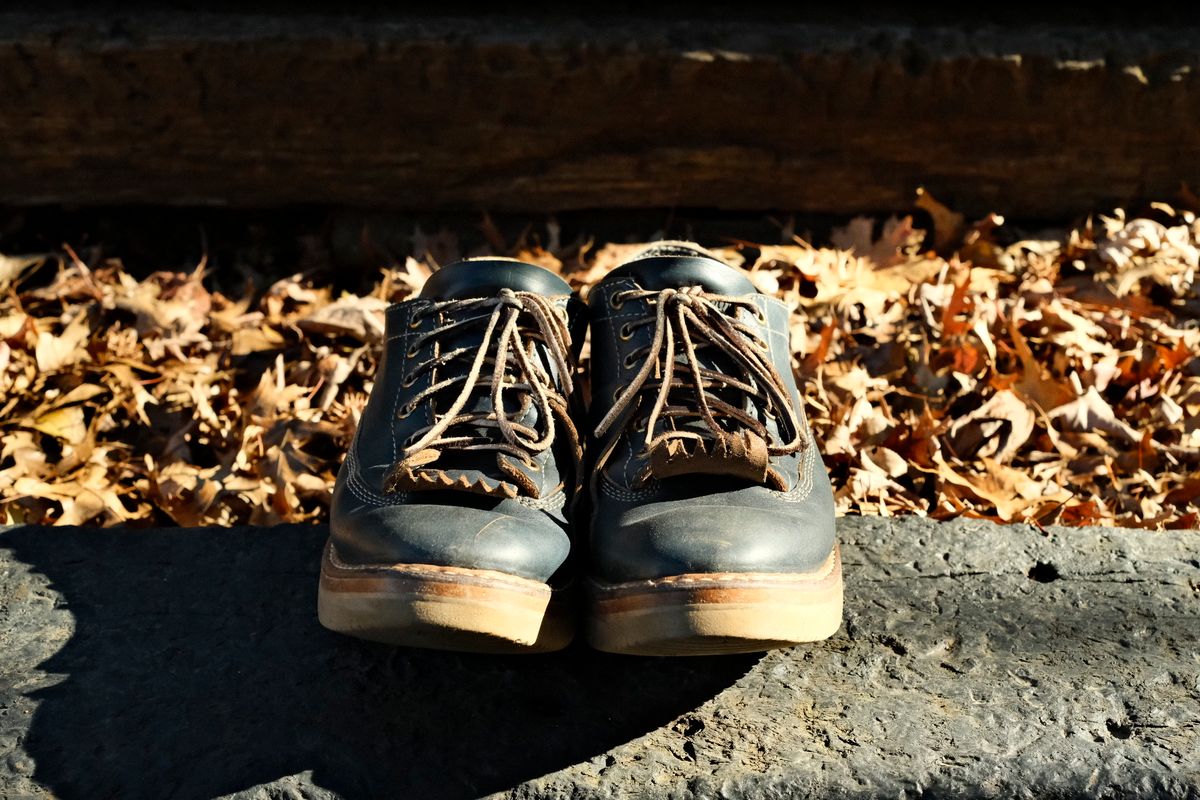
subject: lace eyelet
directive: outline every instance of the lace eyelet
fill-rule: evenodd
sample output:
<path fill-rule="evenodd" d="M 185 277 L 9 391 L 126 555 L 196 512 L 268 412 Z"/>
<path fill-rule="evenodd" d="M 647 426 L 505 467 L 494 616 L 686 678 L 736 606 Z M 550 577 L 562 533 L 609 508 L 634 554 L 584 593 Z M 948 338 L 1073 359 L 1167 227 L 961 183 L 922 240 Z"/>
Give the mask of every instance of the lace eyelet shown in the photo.
<path fill-rule="evenodd" d="M 531 460 L 526 462 L 526 466 L 534 473 L 540 473 L 542 469 L 541 465 L 535 461 Z"/>
<path fill-rule="evenodd" d="M 416 380 L 416 375 L 412 373 L 408 373 L 404 378 L 402 384 L 402 388 L 408 388 L 415 384 Z"/>
<path fill-rule="evenodd" d="M 622 362 L 624 369 L 632 369 L 636 365 L 632 358 L 632 354 L 625 357 Z"/>
<path fill-rule="evenodd" d="M 755 319 L 759 324 L 764 325 L 766 324 L 767 320 L 765 313 L 759 308 L 756 305 L 753 310 L 753 314 Z"/>
<path fill-rule="evenodd" d="M 423 318 L 419 313 L 414 313 L 409 323 L 409 328 L 413 330 L 417 329 L 421 326 Z"/>
<path fill-rule="evenodd" d="M 611 309 L 615 310 L 619 310 L 624 306 L 624 301 L 617 300 L 618 296 L 624 295 L 624 292 L 619 291 L 609 295 L 609 304 Z"/>
<path fill-rule="evenodd" d="M 420 346 L 414 345 L 408 349 L 406 353 L 406 357 L 410 359 L 414 358 L 419 355 L 420 351 Z"/>
<path fill-rule="evenodd" d="M 620 328 L 619 337 L 622 341 L 628 341 L 633 338 L 633 331 L 631 326 L 627 323 Z"/>
<path fill-rule="evenodd" d="M 755 346 L 760 350 L 764 352 L 769 352 L 769 343 L 763 339 L 755 338 L 754 341 Z"/>
<path fill-rule="evenodd" d="M 415 409 L 410 406 L 409 404 L 405 404 L 397 414 L 397 419 L 405 419 L 413 413 Z"/>

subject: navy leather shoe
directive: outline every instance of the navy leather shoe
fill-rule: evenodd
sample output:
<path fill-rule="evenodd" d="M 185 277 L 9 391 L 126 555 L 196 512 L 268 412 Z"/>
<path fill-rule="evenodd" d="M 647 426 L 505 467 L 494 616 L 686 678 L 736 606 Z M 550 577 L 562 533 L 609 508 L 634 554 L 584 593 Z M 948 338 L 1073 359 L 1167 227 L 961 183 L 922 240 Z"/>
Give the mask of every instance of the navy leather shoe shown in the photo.
<path fill-rule="evenodd" d="M 319 590 L 319 618 L 327 628 L 364 638 L 405 645 L 494 652 L 544 651 L 561 648 L 571 640 L 572 621 L 567 599 L 572 544 L 567 513 L 581 476 L 581 448 L 568 408 L 575 365 L 568 308 L 572 289 L 563 280 L 539 267 L 506 259 L 478 259 L 448 266 L 432 275 L 419 296 L 387 309 L 384 353 L 359 427 L 338 475 L 331 507 L 331 534 L 323 558 Z"/>
<path fill-rule="evenodd" d="M 589 639 L 596 648 L 612 652 L 663 655 L 754 651 L 829 637 L 839 628 L 842 611 L 842 579 L 834 527 L 834 502 L 828 475 L 815 446 L 791 367 L 788 307 L 758 291 L 744 274 L 690 243 L 667 242 L 652 247 L 608 275 L 589 292 L 593 434 L 590 453 Z"/>

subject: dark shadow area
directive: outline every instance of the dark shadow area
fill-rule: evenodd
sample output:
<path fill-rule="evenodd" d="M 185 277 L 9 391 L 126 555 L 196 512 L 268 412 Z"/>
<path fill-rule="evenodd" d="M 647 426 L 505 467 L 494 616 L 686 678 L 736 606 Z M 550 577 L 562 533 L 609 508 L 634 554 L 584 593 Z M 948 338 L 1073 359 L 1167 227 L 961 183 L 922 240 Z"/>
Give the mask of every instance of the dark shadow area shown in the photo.
<path fill-rule="evenodd" d="M 851 215 L 807 213 L 782 209 L 742 212 L 710 208 L 583 209 L 553 213 L 486 213 L 479 211 L 408 211 L 401 209 L 366 209 L 310 204 L 268 208 L 163 207 L 142 205 L 65 207 L 57 205 L 14 207 L 0 205 L 0 253 L 64 255 L 65 244 L 93 266 L 113 258 L 139 280 L 159 270 L 192 272 L 203 262 L 207 285 L 234 298 L 267 287 L 271 281 L 299 272 L 316 281 L 363 294 L 379 280 L 382 268 L 403 263 L 406 257 L 429 258 L 440 264 L 485 252 L 505 255 L 518 248 L 553 247 L 549 225 L 557 228 L 557 252 L 568 271 L 605 246 L 680 237 L 713 247 L 739 246 L 751 263 L 762 245 L 793 243 L 792 234 L 818 246 L 829 246 L 832 232 L 850 222 Z M 1087 212 L 1107 213 L 1110 207 L 1085 208 L 1073 219 L 1043 219 L 1006 215 L 1005 226 L 995 237 L 1003 246 L 1058 230 L 1082 220 Z M 873 210 L 876 237 L 889 217 L 912 215 L 915 227 L 929 233 L 934 227 L 928 212 L 914 206 Z M 54 278 L 57 262 L 51 257 L 45 266 L 22 277 L 22 289 L 44 285 Z M 1135 208 L 1136 213 L 1153 214 L 1153 208 Z"/>
<path fill-rule="evenodd" d="M 207 798 L 310 770 L 314 784 L 347 797 L 468 797 L 486 794 L 596 756 L 672 720 L 723 691 L 751 668 L 758 656 L 665 660 L 607 656 L 577 645 L 565 653 L 542 657 L 497 657 L 396 649 L 336 636 L 319 627 L 315 614 L 318 560 L 325 528 L 283 527 L 252 532 L 208 529 L 145 532 L 16 528 L 0 534 L 0 545 L 49 579 L 76 622 L 68 645 L 38 666 L 64 678 L 31 696 L 39 702 L 24 748 L 37 765 L 33 777 L 60 797 L 148 797 Z M 10 604 L 7 613 L 62 614 L 45 605 L 30 604 L 25 612 Z"/>

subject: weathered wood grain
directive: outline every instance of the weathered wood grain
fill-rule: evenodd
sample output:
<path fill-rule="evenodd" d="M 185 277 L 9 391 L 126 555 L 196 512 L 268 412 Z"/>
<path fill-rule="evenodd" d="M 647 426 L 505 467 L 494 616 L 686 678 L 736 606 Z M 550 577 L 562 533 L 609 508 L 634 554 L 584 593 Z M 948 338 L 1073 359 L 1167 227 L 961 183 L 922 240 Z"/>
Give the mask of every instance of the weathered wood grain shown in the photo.
<path fill-rule="evenodd" d="M 1172 196 L 1184 180 L 1200 185 L 1200 26 L 1147 28 L 1029 24 L 1000 28 L 985 24 L 849 25 L 665 19 L 526 17 L 409 18 L 395 13 L 343 16 L 131 12 L 118 17 L 80 12 L 43 14 L 0 13 L 0 203 L 153 203 L 263 206 L 308 203 L 431 209 L 538 211 L 604 207 L 690 206 L 841 213 L 907 207 L 920 183 L 972 214 L 996 210 L 1036 217 L 1070 215 L 1116 202 Z"/>

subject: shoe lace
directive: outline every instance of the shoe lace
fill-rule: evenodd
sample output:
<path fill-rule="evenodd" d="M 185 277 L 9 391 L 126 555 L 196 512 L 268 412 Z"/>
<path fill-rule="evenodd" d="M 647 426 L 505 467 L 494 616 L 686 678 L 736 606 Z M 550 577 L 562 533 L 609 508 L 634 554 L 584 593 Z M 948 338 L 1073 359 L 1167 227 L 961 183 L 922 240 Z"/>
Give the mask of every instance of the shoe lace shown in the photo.
<path fill-rule="evenodd" d="M 414 315 L 413 326 L 419 325 L 421 317 L 431 314 L 448 321 L 413 339 L 410 353 L 467 328 L 483 326 L 482 336 L 470 344 L 441 351 L 435 346 L 433 356 L 415 365 L 404 378 L 404 386 L 411 386 L 426 372 L 434 373 L 429 386 L 416 393 L 402 408 L 404 417 L 424 403 L 446 398 L 457 386 L 457 393 L 444 412 L 437 412 L 432 423 L 412 433 L 391 474 L 428 466 L 446 450 L 494 451 L 516 457 L 531 466 L 533 456 L 549 449 L 555 441 L 555 419 L 563 423 L 575 439 L 565 400 L 572 390 L 572 360 L 566 319 L 550 299 L 535 293 L 504 289 L 495 297 L 434 302 L 429 308 Z M 484 410 L 465 410 L 475 396 L 486 389 L 491 405 Z M 558 379 L 558 384 L 543 366 L 535 348 L 540 342 Z M 537 409 L 535 428 L 520 422 L 527 413 L 531 401 Z M 466 369 L 445 369 L 454 363 L 468 365 Z"/>
<path fill-rule="evenodd" d="M 738 309 L 746 309 L 762 320 L 762 311 L 748 299 L 709 293 L 698 286 L 657 291 L 629 290 L 613 295 L 613 304 L 644 300 L 653 312 L 624 324 L 620 334 L 628 339 L 638 327 L 654 324 L 652 343 L 627 354 L 627 367 L 643 358 L 642 366 L 615 399 L 612 407 L 595 428 L 599 438 L 623 420 L 620 430 L 645 428 L 644 447 L 647 454 L 719 456 L 733 473 L 739 470 L 735 462 L 747 458 L 747 448 L 762 450 L 757 460 L 763 462 L 747 476 L 757 477 L 766 468 L 765 457 L 792 454 L 805 447 L 804 429 L 789 392 L 771 360 L 768 345 L 757 329 L 735 318 Z M 697 353 L 707 347 L 724 354 L 731 369 L 720 371 L 702 365 Z M 779 436 L 773 436 L 764 421 L 737 402 L 747 400 L 765 416 L 774 417 Z M 651 393 L 655 396 L 647 414 L 631 412 L 641 396 Z M 620 437 L 615 436 L 600 458 L 605 461 Z M 701 430 L 683 426 L 694 419 L 702 422 Z M 660 418 L 670 422 L 658 431 Z"/>

